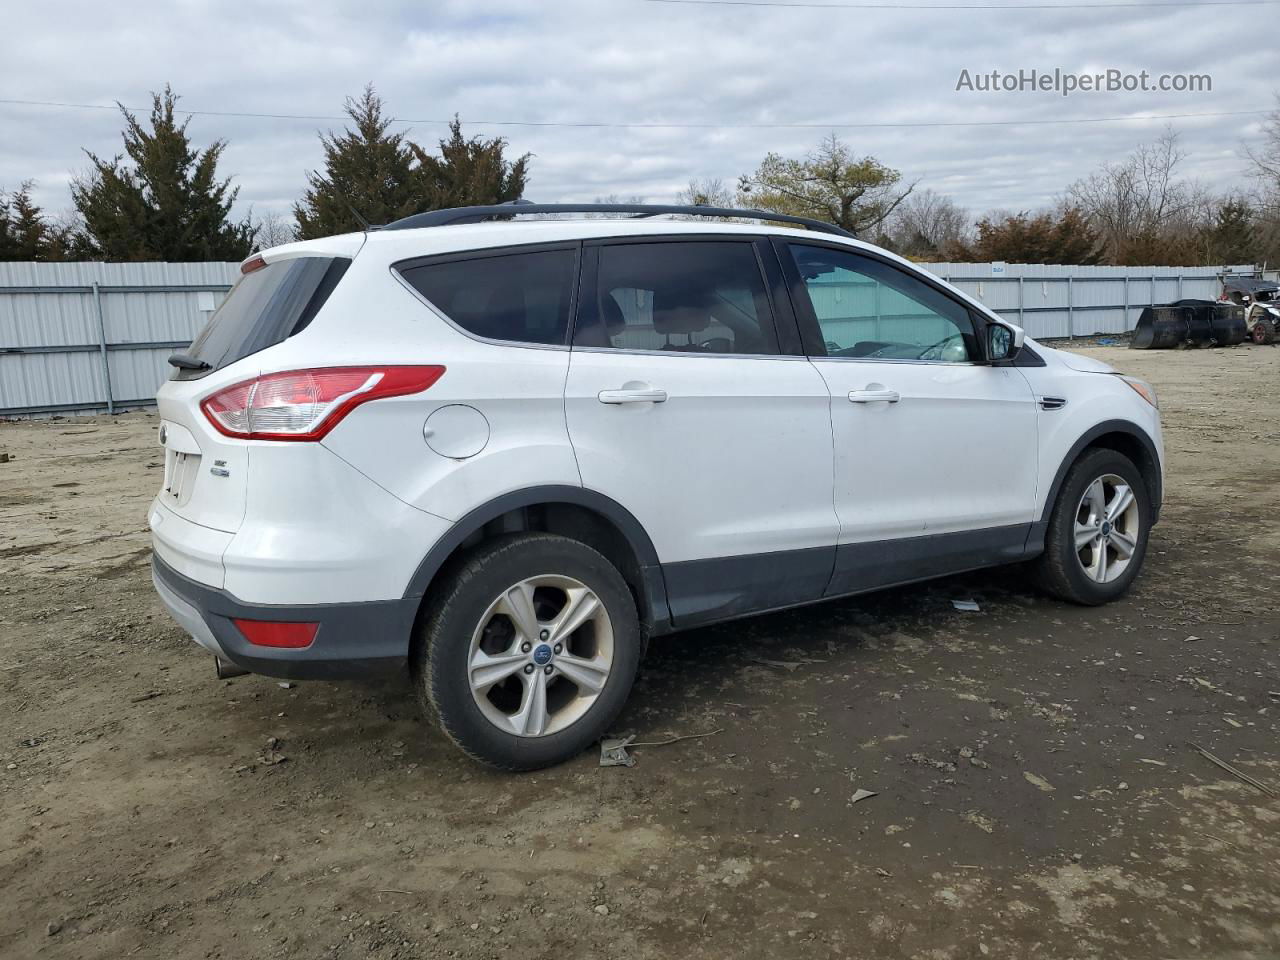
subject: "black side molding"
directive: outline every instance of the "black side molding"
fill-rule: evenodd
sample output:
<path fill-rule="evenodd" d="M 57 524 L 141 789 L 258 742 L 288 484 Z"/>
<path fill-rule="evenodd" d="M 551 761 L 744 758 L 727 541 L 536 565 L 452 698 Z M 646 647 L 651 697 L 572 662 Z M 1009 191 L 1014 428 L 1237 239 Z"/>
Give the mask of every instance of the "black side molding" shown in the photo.
<path fill-rule="evenodd" d="M 639 565 L 643 590 L 641 617 L 646 623 L 652 636 L 670 631 L 671 616 L 665 583 L 656 550 L 644 528 L 632 514 L 615 501 L 593 490 L 567 485 L 546 485 L 514 491 L 501 496 L 473 510 L 458 521 L 430 550 L 418 566 L 404 594 L 405 599 L 419 603 L 433 579 L 456 549 L 490 522 L 513 510 L 539 505 L 568 504 L 592 510 L 610 521 L 625 538 Z"/>

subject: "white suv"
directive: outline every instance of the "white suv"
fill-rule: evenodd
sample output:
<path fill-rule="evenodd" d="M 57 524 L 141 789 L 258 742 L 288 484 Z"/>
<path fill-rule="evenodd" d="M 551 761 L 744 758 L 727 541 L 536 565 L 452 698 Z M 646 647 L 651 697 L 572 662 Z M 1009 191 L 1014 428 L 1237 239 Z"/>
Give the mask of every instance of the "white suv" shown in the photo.
<path fill-rule="evenodd" d="M 177 620 L 230 671 L 294 678 L 337 678 L 407 670 L 443 730 L 470 756 L 506 769 L 538 768 L 571 757 L 604 734 L 626 700 L 649 636 L 991 565 L 1032 559 L 1042 583 L 1058 597 L 1092 605 L 1121 596 L 1137 576 L 1161 501 L 1163 451 L 1153 389 L 1102 364 L 1034 344 L 980 303 L 910 263 L 824 224 L 790 219 L 805 230 L 741 222 L 746 218 L 788 221 L 773 213 L 669 207 L 528 205 L 436 211 L 366 232 L 280 246 L 245 261 L 240 280 L 157 394 L 166 477 L 150 511 L 156 589 Z M 567 218 L 565 214 L 630 211 L 629 219 Z"/>

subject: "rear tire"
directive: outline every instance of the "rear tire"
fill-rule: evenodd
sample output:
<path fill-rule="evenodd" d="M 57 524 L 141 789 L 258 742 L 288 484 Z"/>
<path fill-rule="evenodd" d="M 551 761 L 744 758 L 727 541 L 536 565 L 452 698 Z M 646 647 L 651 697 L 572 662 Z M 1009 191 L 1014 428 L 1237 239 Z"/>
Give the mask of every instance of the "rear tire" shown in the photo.
<path fill-rule="evenodd" d="M 1151 515 L 1149 491 L 1140 472 L 1128 458 L 1113 450 L 1097 448 L 1086 451 L 1069 470 L 1050 516 L 1043 553 L 1035 562 L 1034 571 L 1041 587 L 1058 598 L 1082 605 L 1100 605 L 1124 596 L 1139 573 L 1147 548 Z"/>
<path fill-rule="evenodd" d="M 602 737 L 624 706 L 637 672 L 643 644 L 635 602 L 621 574 L 605 557 L 578 541 L 538 532 L 501 539 L 479 547 L 444 583 L 414 645 L 413 676 L 421 704 L 455 744 L 473 759 L 504 770 L 519 771 L 543 768 L 571 759 Z"/>

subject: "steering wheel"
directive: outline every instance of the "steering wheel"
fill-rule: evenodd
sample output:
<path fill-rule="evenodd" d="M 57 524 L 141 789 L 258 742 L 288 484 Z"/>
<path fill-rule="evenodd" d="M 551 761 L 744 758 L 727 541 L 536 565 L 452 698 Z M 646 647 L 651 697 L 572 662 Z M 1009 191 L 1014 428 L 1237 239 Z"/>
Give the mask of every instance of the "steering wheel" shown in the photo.
<path fill-rule="evenodd" d="M 960 341 L 963 345 L 963 335 L 958 332 L 942 339 L 927 347 L 918 355 L 918 359 L 925 360 L 943 360 L 946 349 L 953 341 Z"/>
<path fill-rule="evenodd" d="M 698 343 L 701 351 L 712 353 L 734 353 L 734 344 L 728 337 L 714 337 Z"/>

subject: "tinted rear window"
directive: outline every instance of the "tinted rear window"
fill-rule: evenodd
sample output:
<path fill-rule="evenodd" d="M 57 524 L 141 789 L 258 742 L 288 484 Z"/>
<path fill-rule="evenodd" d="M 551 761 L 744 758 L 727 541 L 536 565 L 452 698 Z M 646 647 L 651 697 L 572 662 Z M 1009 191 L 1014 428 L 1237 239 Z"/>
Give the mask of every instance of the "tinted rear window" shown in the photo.
<path fill-rule="evenodd" d="M 241 276 L 187 351 L 189 355 L 210 365 L 208 370 L 175 369 L 172 379 L 194 379 L 283 341 L 303 329 L 310 322 L 351 262 L 348 258 L 305 257 L 278 261 Z"/>
<path fill-rule="evenodd" d="M 576 249 L 534 251 L 403 265 L 397 269 L 407 282 L 450 320 L 473 335 L 488 339 L 539 344 L 565 344 L 576 264 Z"/>

